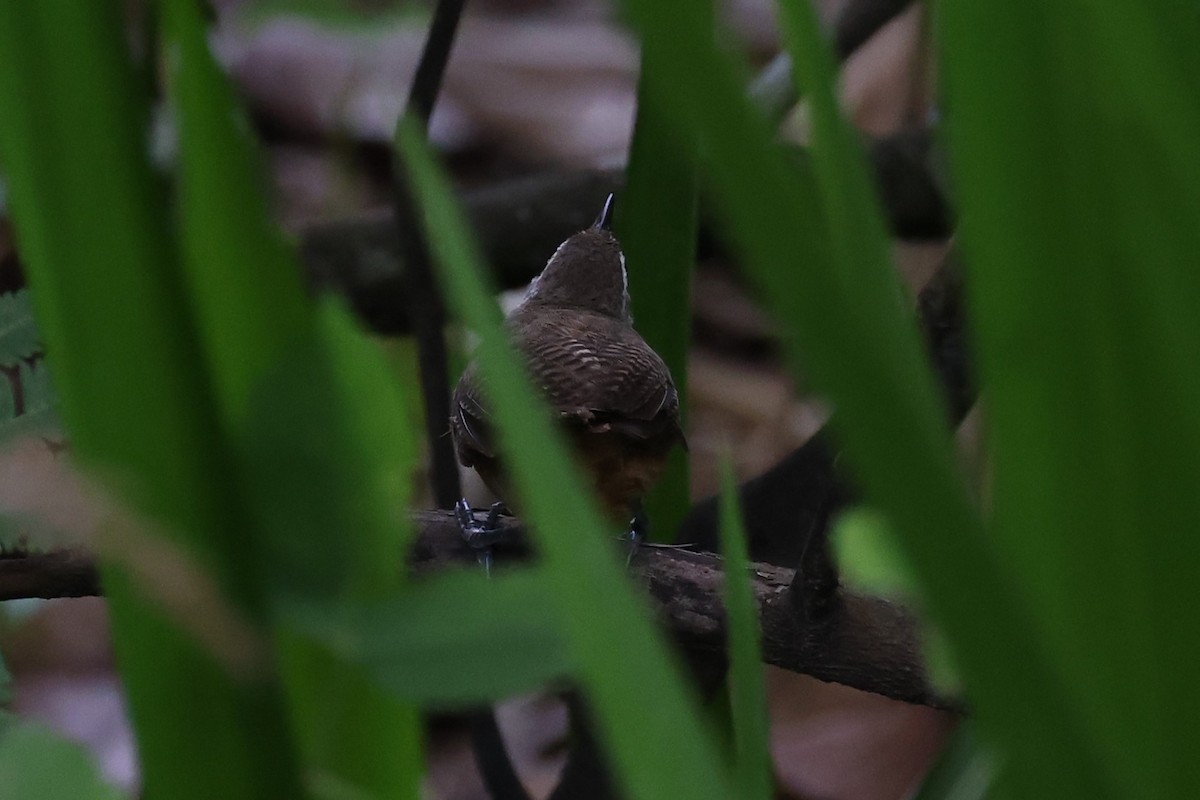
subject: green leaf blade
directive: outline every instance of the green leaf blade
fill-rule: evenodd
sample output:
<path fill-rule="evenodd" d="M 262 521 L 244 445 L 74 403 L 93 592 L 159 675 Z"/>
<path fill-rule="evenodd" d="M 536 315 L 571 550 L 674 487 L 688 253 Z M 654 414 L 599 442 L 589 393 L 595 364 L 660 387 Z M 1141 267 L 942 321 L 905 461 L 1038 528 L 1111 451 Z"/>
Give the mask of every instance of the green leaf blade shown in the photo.
<path fill-rule="evenodd" d="M 226 414 L 236 420 L 260 374 L 277 360 L 286 346 L 304 335 L 311 323 L 311 307 L 293 257 L 268 215 L 259 155 L 249 136 L 249 125 L 209 50 L 198 5 L 190 0 L 166 0 L 163 9 L 163 29 L 172 106 L 179 135 L 179 213 L 182 223 L 185 274 L 198 318 L 204 322 L 199 331 L 214 378 L 214 388 Z"/>
<path fill-rule="evenodd" d="M 834 136 L 820 139 L 813 159 L 830 161 L 809 176 L 788 163 L 773 142 L 767 125 L 744 98 L 739 71 L 711 40 L 700 9 L 635 0 L 622 3 L 633 26 L 642 37 L 673 36 L 675 58 L 665 60 L 656 78 L 680 126 L 698 131 L 715 203 L 748 270 L 758 279 L 781 327 L 791 358 L 836 405 L 835 426 L 856 475 L 872 503 L 887 515 L 900 535 L 929 598 L 931 610 L 952 641 L 983 730 L 1001 739 L 1027 790 L 1070 793 L 1084 786 L 1087 796 L 1106 796 L 1105 766 L 1052 661 L 1041 649 L 1029 604 L 1013 590 L 973 508 L 956 467 L 931 376 L 892 276 L 878 257 L 877 225 L 868 218 L 863 232 L 838 215 L 876 212 L 854 200 L 859 182 Z M 1046 719 L 1037 736 L 1029 736 L 1028 718 Z M 870 239 L 863 244 L 832 240 L 848 233 Z M 830 185 L 843 177 L 847 187 Z"/>
<path fill-rule="evenodd" d="M 411 533 L 404 511 L 415 453 L 411 434 L 400 421 L 404 402 L 383 361 L 340 307 L 328 302 L 316 309 L 305 293 L 298 264 L 268 216 L 255 145 L 228 83 L 210 54 L 198 6 L 188 0 L 170 0 L 164 15 L 170 82 L 180 134 L 180 213 L 188 280 L 223 428 L 239 457 L 250 512 L 260 529 L 253 556 L 261 580 L 272 595 L 293 591 L 336 603 L 382 596 L 401 585 L 404 547 Z M 310 771 L 335 784 L 384 797 L 417 797 L 422 772 L 420 723 L 416 710 L 382 693 L 357 665 L 347 664 L 281 631 L 277 641 L 299 742 Z"/>
<path fill-rule="evenodd" d="M 691 329 L 691 276 L 695 264 L 699 178 L 695 162 L 695 142 L 672 127 L 659 100 L 652 95 L 652 83 L 643 77 L 639 84 L 637 110 L 625 188 L 617 203 L 614 229 L 625 253 L 635 326 L 648 344 L 663 358 L 675 382 L 685 422 L 687 405 L 687 360 Z M 656 541 L 671 541 L 690 504 L 690 484 L 687 454 L 679 448 L 670 453 L 664 475 L 644 501 L 644 511 L 649 523 L 649 537 Z M 670 57 L 670 50 L 661 43 L 644 42 L 641 66 L 644 75 L 656 69 L 655 63 L 663 56 Z"/>
<path fill-rule="evenodd" d="M 725 602 L 730 654 L 729 684 L 735 747 L 735 780 L 739 790 L 738 797 L 747 800 L 765 800 L 773 795 L 773 768 L 769 747 L 769 727 L 761 650 L 760 621 L 749 575 L 750 565 L 746 550 L 746 541 L 733 473 L 728 458 L 722 460 L 721 511 L 720 535 L 725 571 Z"/>
<path fill-rule="evenodd" d="M 28 289 L 22 289 L 15 292 L 0 293 L 0 367 L 11 367 L 39 352 L 40 346 Z"/>
<path fill-rule="evenodd" d="M 52 2 L 0 5 L 0 141 L 16 235 L 32 287 L 38 326 L 55 361 L 55 381 L 74 451 L 82 464 L 98 470 L 155 525 L 155 534 L 190 558 L 244 609 L 253 609 L 252 569 L 237 557 L 226 532 L 237 530 L 236 502 L 225 476 L 228 462 L 210 405 L 190 313 L 178 276 L 165 199 L 146 153 L 147 104 L 129 60 L 120 9 L 110 4 Z M 277 688 L 262 679 L 235 678 L 152 601 L 125 567 L 107 558 L 101 566 L 114 624 L 114 640 L 133 716 L 147 791 L 178 798 L 296 797 L 289 738 Z"/>
<path fill-rule="evenodd" d="M 583 490 L 583 484 L 543 405 L 530 389 L 517 358 L 501 333 L 499 309 L 486 292 L 482 261 L 448 189 L 417 132 L 410 126 L 400 132 L 400 146 L 414 187 L 422 201 L 422 210 L 447 301 L 482 336 L 477 356 L 491 388 L 502 449 L 508 456 L 524 506 L 544 549 L 548 574 L 561 610 L 569 649 L 607 745 L 630 792 L 641 798 L 729 798 L 715 745 L 700 721 L 694 698 L 688 696 L 676 667 L 648 623 L 646 606 L 631 594 L 615 559 L 594 502 Z"/>

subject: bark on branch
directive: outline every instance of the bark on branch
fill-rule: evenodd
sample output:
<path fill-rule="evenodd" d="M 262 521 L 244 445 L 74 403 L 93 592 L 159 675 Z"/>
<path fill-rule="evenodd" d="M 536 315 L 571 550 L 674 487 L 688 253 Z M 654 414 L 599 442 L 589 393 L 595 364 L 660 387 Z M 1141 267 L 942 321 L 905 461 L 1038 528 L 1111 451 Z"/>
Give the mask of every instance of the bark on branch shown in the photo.
<path fill-rule="evenodd" d="M 785 568 L 755 563 L 753 579 L 762 625 L 764 661 L 777 667 L 912 703 L 947 709 L 960 708 L 957 700 L 941 695 L 929 681 L 922 657 L 918 620 L 899 605 L 839 588 L 818 619 L 803 620 L 790 593 L 794 571 Z M 684 649 L 689 661 L 723 664 L 725 657 L 725 620 L 722 599 L 722 562 L 719 556 L 676 549 L 643 547 L 630 566 L 635 582 L 645 587 L 668 634 Z M 0 555 L 0 600 L 34 597 L 47 598 L 92 596 L 102 594 L 93 556 L 79 549 L 36 553 L 11 552 Z M 474 554 L 463 542 L 451 512 L 425 511 L 414 514 L 421 532 L 408 559 L 414 571 L 475 564 Z M 519 542 L 497 553 L 498 559 L 522 556 Z"/>
<path fill-rule="evenodd" d="M 502 288 L 523 286 L 539 271 L 563 239 L 591 223 L 605 196 L 623 186 L 623 170 L 558 172 L 511 180 L 461 194 L 462 205 Z M 404 261 L 407 255 L 391 209 L 380 209 L 339 220 L 310 225 L 296 232 L 302 259 L 313 284 L 345 295 L 365 324 L 380 334 L 410 334 L 412 327 L 405 301 Z M 904 239 L 939 239 L 949 235 L 952 223 L 948 200 L 929 165 L 933 137 L 926 130 L 888 136 L 869 145 L 869 154 L 885 212 L 895 236 Z M 717 241 L 711 230 L 702 230 L 700 247 L 711 252 Z"/>
<path fill-rule="evenodd" d="M 102 594 L 94 557 L 86 551 L 79 549 L 63 549 L 38 553 L 28 553 L 17 550 L 0 553 L 0 601 L 13 599 L 36 598 L 46 599 L 96 596 Z"/>

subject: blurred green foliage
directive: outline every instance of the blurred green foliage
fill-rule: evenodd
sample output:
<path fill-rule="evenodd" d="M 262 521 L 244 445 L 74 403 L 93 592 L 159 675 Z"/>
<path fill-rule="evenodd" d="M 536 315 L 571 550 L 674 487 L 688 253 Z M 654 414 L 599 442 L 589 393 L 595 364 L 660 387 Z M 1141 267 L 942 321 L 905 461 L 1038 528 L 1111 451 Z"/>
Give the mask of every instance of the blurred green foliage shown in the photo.
<path fill-rule="evenodd" d="M 734 746 L 734 778 L 738 797 L 747 800 L 766 800 L 773 795 L 773 776 L 768 739 L 769 727 L 757 600 L 753 592 L 741 509 L 738 502 L 732 467 L 727 456 L 722 462 L 720 541 L 725 563 L 725 593 L 730 661 L 728 683 Z"/>
<path fill-rule="evenodd" d="M 269 221 L 249 127 L 209 53 L 199 9 L 188 0 L 164 0 L 161 33 L 180 154 L 168 187 L 150 166 L 145 133 L 151 99 L 129 60 L 118 4 L 0 1 L 0 155 L 14 224 L 35 293 L 0 296 L 0 365 L 18 370 L 30 420 L 54 404 L 45 369 L 26 359 L 44 339 L 76 457 L 129 511 L 100 546 L 118 653 L 149 794 L 169 798 L 337 796 L 417 797 L 423 769 L 418 709 L 483 702 L 560 677 L 580 683 L 625 787 L 637 798 L 762 797 L 767 792 L 762 691 L 737 515 L 725 482 L 735 758 L 724 758 L 671 654 L 654 630 L 556 433 L 503 339 L 482 262 L 431 156 L 411 130 L 401 141 L 449 302 L 482 339 L 481 362 L 494 388 L 500 433 L 544 561 L 491 580 L 456 574 L 414 584 L 401 571 L 417 442 L 410 392 L 340 306 L 308 297 L 293 255 Z M 808 3 L 780 1 L 782 34 L 813 123 L 811 169 L 798 171 L 746 94 L 744 73 L 702 5 L 624 0 L 632 31 L 649 44 L 622 236 L 627 240 L 639 324 L 685 382 L 688 283 L 699 177 L 731 247 L 774 311 L 790 358 L 837 407 L 836 429 L 876 516 L 843 520 L 843 562 L 876 589 L 906 562 L 912 574 L 894 589 L 918 592 L 945 634 L 985 746 L 957 738 L 920 797 L 1187 798 L 1200 788 L 1190 731 L 1200 698 L 1191 676 L 1200 636 L 1185 620 L 1196 603 L 1200 516 L 1200 269 L 1200 48 L 1194 47 L 1200 14 L 1193 4 L 936 3 L 945 119 L 987 416 L 992 479 L 984 512 L 972 504 L 956 466 L 936 392 L 897 279 L 860 146 L 834 104 L 832 63 Z M 29 787 L 27 796 L 106 797 L 77 750 L 21 724 L 0 731 L 0 785 Z M 235 664 L 194 636 L 195 627 L 147 584 L 148 559 L 130 541 L 157 542 L 216 598 L 200 620 L 253 645 Z M 669 521 L 680 510 L 687 471 L 678 463 L 660 501 Z M 14 432 L 15 393 L 0 386 L 0 436 Z"/>

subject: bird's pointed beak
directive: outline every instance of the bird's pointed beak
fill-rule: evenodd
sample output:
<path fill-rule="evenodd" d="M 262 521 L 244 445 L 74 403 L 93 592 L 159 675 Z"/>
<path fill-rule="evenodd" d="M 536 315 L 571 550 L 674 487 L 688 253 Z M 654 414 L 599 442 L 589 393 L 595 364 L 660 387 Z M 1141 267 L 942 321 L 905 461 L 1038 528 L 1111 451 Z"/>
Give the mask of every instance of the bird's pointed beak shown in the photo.
<path fill-rule="evenodd" d="M 615 194 L 609 193 L 602 209 L 592 226 L 593 229 L 604 230 L 611 230 L 612 222 L 612 218 L 615 202 Z"/>

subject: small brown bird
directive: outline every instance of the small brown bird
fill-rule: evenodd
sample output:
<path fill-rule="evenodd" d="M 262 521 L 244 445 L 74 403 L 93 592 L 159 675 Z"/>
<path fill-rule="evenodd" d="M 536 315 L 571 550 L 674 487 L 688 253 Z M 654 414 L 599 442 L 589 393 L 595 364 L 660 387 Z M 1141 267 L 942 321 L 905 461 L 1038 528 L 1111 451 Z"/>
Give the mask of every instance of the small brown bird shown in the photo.
<path fill-rule="evenodd" d="M 629 523 L 638 510 L 641 499 L 661 475 L 673 444 L 687 445 L 680 423 L 679 398 L 666 364 L 633 328 L 624 255 L 610 230 L 613 201 L 611 194 L 595 224 L 564 241 L 529 287 L 522 302 L 506 321 L 507 332 L 526 364 L 533 383 L 559 417 L 605 511 L 615 522 Z M 486 485 L 507 505 L 512 497 L 500 456 L 494 446 L 485 391 L 474 362 L 461 376 L 452 399 L 450 427 L 460 463 L 476 470 Z M 459 522 L 469 543 L 486 551 L 500 506 L 495 506 L 487 524 L 476 523 L 464 499 L 459 505 Z"/>

